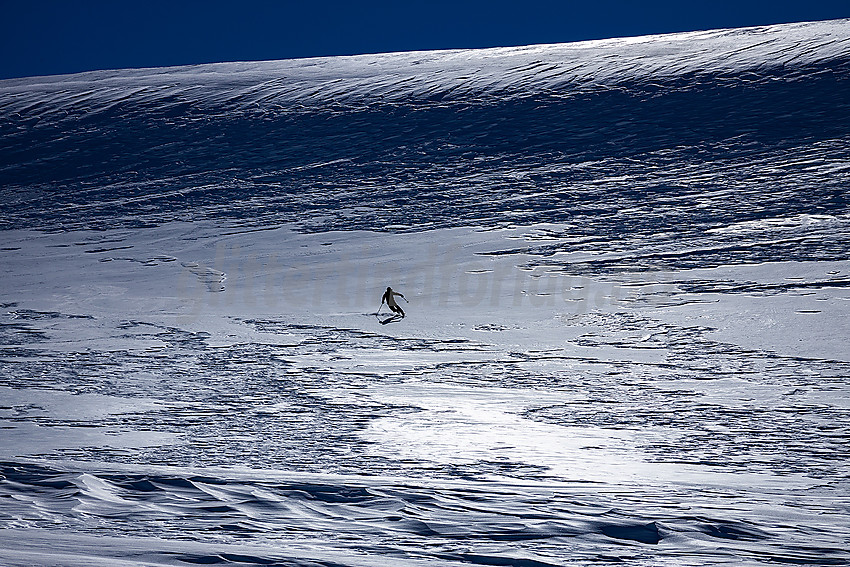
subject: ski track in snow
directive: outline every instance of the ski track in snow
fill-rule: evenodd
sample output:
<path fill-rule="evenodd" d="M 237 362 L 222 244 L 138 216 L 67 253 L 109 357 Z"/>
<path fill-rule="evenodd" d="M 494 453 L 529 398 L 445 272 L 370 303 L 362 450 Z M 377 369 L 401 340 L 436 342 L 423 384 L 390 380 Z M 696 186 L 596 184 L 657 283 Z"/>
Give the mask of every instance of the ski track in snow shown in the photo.
<path fill-rule="evenodd" d="M 187 565 L 196 564 L 369 565 L 635 565 L 850 564 L 848 498 L 850 214 L 846 192 L 850 170 L 850 22 L 834 21 L 556 45 L 113 71 L 0 81 L 0 564 L 6 565 Z M 407 318 L 381 326 L 374 310 L 386 284 L 406 294 Z"/>

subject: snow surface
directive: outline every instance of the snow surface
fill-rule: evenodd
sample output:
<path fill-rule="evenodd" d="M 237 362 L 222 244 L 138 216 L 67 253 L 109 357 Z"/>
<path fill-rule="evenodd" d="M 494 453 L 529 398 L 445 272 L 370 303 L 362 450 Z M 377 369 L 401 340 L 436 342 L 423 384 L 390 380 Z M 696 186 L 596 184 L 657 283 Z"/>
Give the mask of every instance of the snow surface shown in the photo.
<path fill-rule="evenodd" d="M 0 498 L 0 565 L 182 565 L 193 564 L 374 565 L 635 565 L 850 564 L 848 421 L 850 417 L 850 208 L 850 20 L 519 48 L 398 54 L 104 72 L 0 81 Z M 407 318 L 382 325 L 389 313 L 379 300 L 387 284 L 405 294 Z"/>

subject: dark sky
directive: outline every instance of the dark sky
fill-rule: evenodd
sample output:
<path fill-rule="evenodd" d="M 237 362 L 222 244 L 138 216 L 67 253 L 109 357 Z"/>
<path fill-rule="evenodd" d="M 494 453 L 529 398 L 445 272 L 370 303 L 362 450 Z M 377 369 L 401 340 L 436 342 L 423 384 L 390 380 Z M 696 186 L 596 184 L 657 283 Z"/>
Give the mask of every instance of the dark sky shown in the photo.
<path fill-rule="evenodd" d="M 504 1 L 384 0 L 369 2 L 231 0 L 227 1 L 97 0 L 0 0 L 0 78 L 67 73 L 98 69 L 176 65 L 225 61 L 274 59 L 429 49 L 485 47 L 548 43 L 682 31 L 850 17 L 850 0 L 719 0 L 633 1 L 600 0 L 587 2 L 524 0 Z"/>

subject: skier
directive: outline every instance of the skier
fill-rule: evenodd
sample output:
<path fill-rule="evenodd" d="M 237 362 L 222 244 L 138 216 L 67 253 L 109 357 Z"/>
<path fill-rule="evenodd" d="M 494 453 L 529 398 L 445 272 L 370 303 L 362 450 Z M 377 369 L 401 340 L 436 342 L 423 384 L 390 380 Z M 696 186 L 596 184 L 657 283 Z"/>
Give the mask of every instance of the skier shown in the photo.
<path fill-rule="evenodd" d="M 400 296 L 407 301 L 403 294 L 394 291 L 388 286 L 382 297 L 381 305 L 383 305 L 385 301 L 392 312 L 400 314 L 402 318 L 406 315 L 405 314 L 401 307 L 396 303 L 394 296 Z"/>

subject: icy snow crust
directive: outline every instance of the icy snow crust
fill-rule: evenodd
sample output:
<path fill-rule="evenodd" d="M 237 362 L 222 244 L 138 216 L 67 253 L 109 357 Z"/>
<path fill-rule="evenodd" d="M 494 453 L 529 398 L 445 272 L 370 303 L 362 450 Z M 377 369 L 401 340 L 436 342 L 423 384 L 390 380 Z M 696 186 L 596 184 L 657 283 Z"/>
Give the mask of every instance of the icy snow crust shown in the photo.
<path fill-rule="evenodd" d="M 848 425 L 850 418 L 850 209 L 850 20 L 555 45 L 115 71 L 0 81 L 0 565 L 134 565 L 267 564 L 325 566 L 600 565 L 849 564 Z M 387 307 L 375 314 L 387 284 L 406 294 L 407 318 L 382 325 Z"/>

